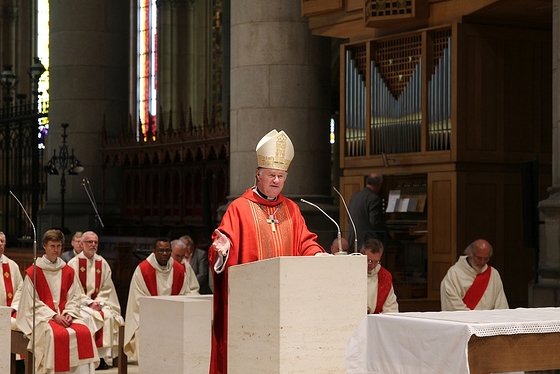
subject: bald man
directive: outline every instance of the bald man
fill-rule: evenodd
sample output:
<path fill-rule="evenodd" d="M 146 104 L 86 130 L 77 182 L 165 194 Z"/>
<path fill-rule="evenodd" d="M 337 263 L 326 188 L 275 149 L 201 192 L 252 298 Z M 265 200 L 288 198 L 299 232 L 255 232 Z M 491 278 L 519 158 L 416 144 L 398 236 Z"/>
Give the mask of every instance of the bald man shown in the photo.
<path fill-rule="evenodd" d="M 335 254 L 339 252 L 340 249 L 339 246 L 338 238 L 335 238 L 330 248 L 331 250 L 331 254 Z M 347 240 L 345 238 L 341 238 L 341 241 L 342 251 L 347 252 L 348 252 L 349 248 L 349 244 Z"/>
<path fill-rule="evenodd" d="M 456 264 L 451 267 L 442 281 L 440 289 L 441 297 L 441 311 L 508 309 L 508 303 L 503 289 L 503 285 L 498 270 L 487 264 L 493 253 L 493 247 L 484 239 L 478 239 L 469 245 L 465 250 L 465 255 L 460 257 Z"/>

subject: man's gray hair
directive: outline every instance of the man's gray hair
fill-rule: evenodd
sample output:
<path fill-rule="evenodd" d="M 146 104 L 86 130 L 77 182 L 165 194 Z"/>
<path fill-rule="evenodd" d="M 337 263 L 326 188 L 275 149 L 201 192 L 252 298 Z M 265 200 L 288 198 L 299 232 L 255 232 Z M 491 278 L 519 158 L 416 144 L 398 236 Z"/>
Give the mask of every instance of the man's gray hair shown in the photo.
<path fill-rule="evenodd" d="M 194 246 L 194 241 L 191 236 L 187 235 L 183 235 L 185 236 L 181 236 L 179 239 L 184 242 L 184 241 L 188 241 L 190 244 Z M 185 246 L 186 248 L 186 243 Z"/>
<path fill-rule="evenodd" d="M 87 231 L 85 232 L 81 235 L 80 240 L 82 242 L 84 242 L 86 234 L 87 235 L 91 235 L 89 234 L 98 235 L 95 232 L 91 231 Z"/>
<path fill-rule="evenodd" d="M 187 247 L 187 246 L 181 239 L 177 239 L 172 241 L 171 242 L 171 248 L 174 248 L 176 246 L 186 249 Z"/>

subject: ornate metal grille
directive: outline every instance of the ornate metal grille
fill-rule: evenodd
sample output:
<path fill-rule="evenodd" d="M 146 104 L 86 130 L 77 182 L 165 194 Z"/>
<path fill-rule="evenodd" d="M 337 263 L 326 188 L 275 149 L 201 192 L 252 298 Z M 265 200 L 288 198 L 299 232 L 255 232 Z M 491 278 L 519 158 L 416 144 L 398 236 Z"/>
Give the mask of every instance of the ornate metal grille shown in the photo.
<path fill-rule="evenodd" d="M 13 245 L 16 239 L 24 239 L 27 235 L 30 239 L 33 234 L 32 229 L 18 204 L 10 194 L 10 190 L 19 198 L 36 226 L 37 223 L 37 213 L 39 209 L 43 208 L 46 197 L 46 175 L 43 171 L 43 150 L 39 149 L 38 123 L 40 118 L 47 117 L 49 108 L 45 105 L 37 114 L 37 106 L 30 103 L 20 103 L 19 105 L 7 107 L 0 109 L 0 230 L 4 231 L 8 240 Z"/>

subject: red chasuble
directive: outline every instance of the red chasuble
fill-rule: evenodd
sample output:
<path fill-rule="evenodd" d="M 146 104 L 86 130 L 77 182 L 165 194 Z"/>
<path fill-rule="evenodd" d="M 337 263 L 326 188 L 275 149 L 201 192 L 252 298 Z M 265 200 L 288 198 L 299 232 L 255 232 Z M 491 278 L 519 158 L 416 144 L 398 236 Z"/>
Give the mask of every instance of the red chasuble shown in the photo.
<path fill-rule="evenodd" d="M 146 259 L 139 264 L 139 265 L 144 280 L 149 291 L 151 296 L 158 296 L 156 275 L 156 271 L 150 263 Z M 185 276 L 185 267 L 174 260 L 173 265 L 173 282 L 172 286 L 171 295 L 179 295 L 183 285 Z"/>
<path fill-rule="evenodd" d="M 392 285 L 392 276 L 389 271 L 382 267 L 380 267 L 378 274 L 378 287 L 376 308 L 375 309 L 374 314 L 378 314 L 381 313 L 384 304 L 391 289 Z"/>
<path fill-rule="evenodd" d="M 210 374 L 222 374 L 227 373 L 227 342 L 228 268 L 235 265 L 282 256 L 312 256 L 325 250 L 316 241 L 317 235 L 308 230 L 298 206 L 291 200 L 280 194 L 275 202 L 265 200 L 249 189 L 239 198 L 233 201 L 226 211 L 218 229 L 229 238 L 231 246 L 224 272 L 217 274 L 213 271 L 214 287 L 214 318 Z M 211 265 L 215 264 L 217 255 L 213 247 L 209 249 L 209 258 Z"/>
<path fill-rule="evenodd" d="M 62 315 L 67 301 L 68 292 L 74 280 L 74 269 L 65 264 L 61 271 L 61 282 L 60 299 L 58 309 L 55 306 L 51 291 L 43 271 L 40 267 L 36 267 L 36 289 L 39 299 L 47 306 L 55 312 Z M 51 319 L 48 322 L 53 332 L 54 344 L 54 350 L 55 372 L 65 372 L 70 370 L 70 339 L 68 330 Z M 94 357 L 93 346 L 91 342 L 91 333 L 88 327 L 84 325 L 76 323 L 72 323 L 69 328 L 75 331 L 78 344 L 78 358 L 85 359 Z M 33 265 L 26 270 L 29 279 L 33 282 Z"/>
<path fill-rule="evenodd" d="M 486 290 L 490 280 L 491 272 L 491 267 L 487 265 L 487 268 L 483 273 L 477 274 L 471 286 L 467 291 L 463 299 L 463 301 L 469 309 L 474 310 L 480 301 Z"/>

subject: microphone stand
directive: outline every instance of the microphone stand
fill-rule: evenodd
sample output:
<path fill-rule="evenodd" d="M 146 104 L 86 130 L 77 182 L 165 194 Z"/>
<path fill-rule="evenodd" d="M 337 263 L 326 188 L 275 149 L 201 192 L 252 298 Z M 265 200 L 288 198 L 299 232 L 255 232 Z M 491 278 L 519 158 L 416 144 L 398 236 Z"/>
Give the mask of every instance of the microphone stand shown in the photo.
<path fill-rule="evenodd" d="M 104 225 L 98 212 L 96 203 L 95 198 L 91 189 L 91 186 L 88 178 L 87 177 L 83 179 L 82 184 L 90 202 L 95 212 L 95 216 L 101 227 L 104 228 Z M 86 185 L 87 182 L 87 187 Z"/>
<path fill-rule="evenodd" d="M 358 253 L 358 247 L 357 232 L 356 227 L 353 220 L 346 203 L 343 197 L 339 191 L 334 187 L 333 186 L 334 191 L 339 195 L 344 206 L 346 210 L 354 231 L 354 253 Z"/>
<path fill-rule="evenodd" d="M 20 200 L 16 196 L 10 189 L 10 193 L 14 198 L 17 201 L 29 222 L 33 230 L 33 294 L 34 292 L 33 301 L 32 326 L 32 333 L 33 337 L 32 344 L 32 349 L 33 357 L 32 361 L 33 373 L 35 373 L 35 342 L 36 338 L 35 334 L 36 318 L 36 301 L 37 297 L 36 286 L 36 267 L 37 245 L 37 236 L 35 226 Z"/>
<path fill-rule="evenodd" d="M 315 204 L 308 201 L 304 199 L 300 199 L 300 201 L 310 205 L 316 208 L 320 211 L 336 225 L 337 229 L 337 236 L 338 240 L 339 250 L 335 255 L 347 255 L 347 252 L 342 249 L 341 235 L 341 231 L 339 226 L 337 222 L 326 213 L 325 211 Z"/>

